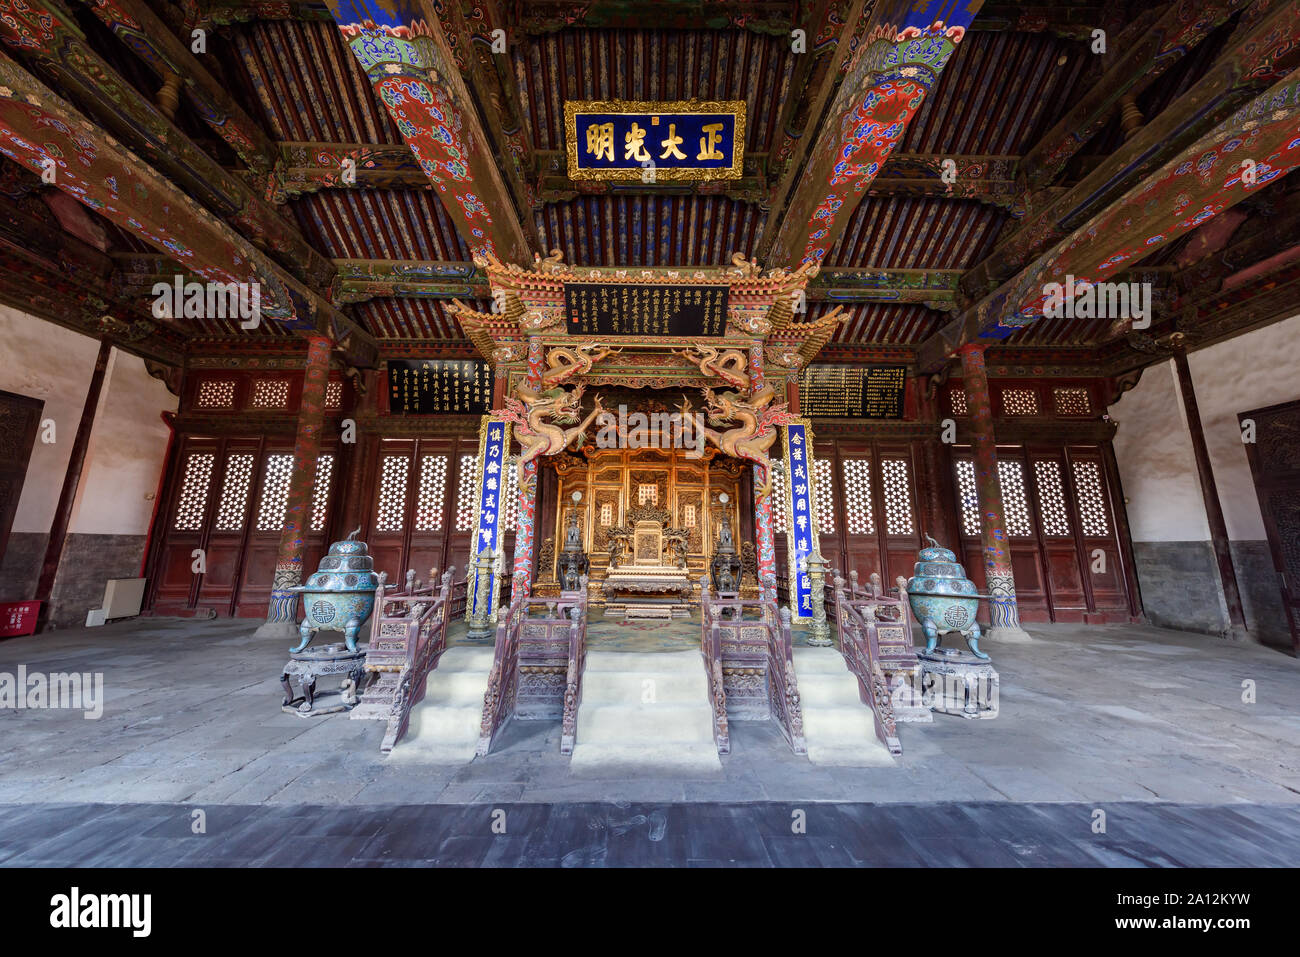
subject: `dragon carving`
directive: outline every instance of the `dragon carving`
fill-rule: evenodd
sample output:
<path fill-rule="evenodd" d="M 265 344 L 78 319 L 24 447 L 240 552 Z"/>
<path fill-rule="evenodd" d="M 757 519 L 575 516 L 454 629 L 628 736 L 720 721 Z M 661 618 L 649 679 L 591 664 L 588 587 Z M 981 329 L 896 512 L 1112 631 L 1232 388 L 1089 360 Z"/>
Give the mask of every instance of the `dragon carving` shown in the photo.
<path fill-rule="evenodd" d="M 546 355 L 547 368 L 543 373 L 543 389 L 552 388 L 576 375 L 586 375 L 594 364 L 610 356 L 621 353 L 623 349 L 614 349 L 595 342 L 574 347 L 559 346 L 548 349 Z"/>
<path fill-rule="evenodd" d="M 746 355 L 740 349 L 733 349 L 722 352 L 715 347 L 697 345 L 688 350 L 675 350 L 673 354 L 688 361 L 697 366 L 707 378 L 721 378 L 733 387 L 743 391 L 748 391 L 750 387 L 750 379 L 747 372 L 748 362 Z"/>
<path fill-rule="evenodd" d="M 776 425 L 787 424 L 793 417 L 787 410 L 786 402 L 772 404 L 776 394 L 769 384 L 747 399 L 730 392 L 717 393 L 707 388 L 703 389 L 709 421 L 715 424 L 740 423 L 721 432 L 704 427 L 705 438 L 726 455 L 750 461 L 761 467 L 760 495 L 765 496 L 770 493 L 771 485 L 768 451 L 776 440 Z"/>
<path fill-rule="evenodd" d="M 572 445 L 582 437 L 588 427 L 604 410 L 597 394 L 592 410 L 580 421 L 581 401 L 585 386 L 579 384 L 571 390 L 534 391 L 522 382 L 516 389 L 518 398 L 506 396 L 504 417 L 515 424 L 515 434 L 522 446 L 518 464 L 519 488 L 531 487 L 536 477 L 527 478 L 525 470 L 526 465 L 544 455 L 555 454 Z"/>

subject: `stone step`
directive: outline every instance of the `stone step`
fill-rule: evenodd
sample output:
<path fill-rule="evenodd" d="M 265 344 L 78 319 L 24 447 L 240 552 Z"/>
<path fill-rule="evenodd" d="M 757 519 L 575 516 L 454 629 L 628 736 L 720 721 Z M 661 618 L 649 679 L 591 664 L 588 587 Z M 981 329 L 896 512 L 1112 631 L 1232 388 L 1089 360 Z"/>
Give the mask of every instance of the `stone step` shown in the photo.
<path fill-rule="evenodd" d="M 833 648 L 795 647 L 792 653 L 798 678 L 804 730 L 809 760 L 817 764 L 841 766 L 862 766 L 891 765 L 893 760 L 884 744 L 876 737 L 873 711 L 860 698 L 858 683 L 839 651 Z"/>
<path fill-rule="evenodd" d="M 578 740 L 591 743 L 642 742 L 655 745 L 676 742 L 712 742 L 711 710 L 707 704 L 687 706 L 677 705 L 589 705 L 585 697 L 579 713 Z"/>
<path fill-rule="evenodd" d="M 443 653 L 436 669 L 427 677 L 425 697 L 412 711 L 407 735 L 391 753 L 397 757 L 434 763 L 466 763 L 472 760 L 478 743 L 484 698 L 494 653 L 492 647 L 453 646 Z"/>
<path fill-rule="evenodd" d="M 589 651 L 584 673 L 582 702 L 577 718 L 577 739 L 570 766 L 579 773 L 625 769 L 641 772 L 663 770 L 672 773 L 712 773 L 721 769 L 712 730 L 712 716 L 703 661 L 697 650 L 679 653 L 630 653 Z M 643 701 L 647 681 L 653 684 L 654 703 Z"/>

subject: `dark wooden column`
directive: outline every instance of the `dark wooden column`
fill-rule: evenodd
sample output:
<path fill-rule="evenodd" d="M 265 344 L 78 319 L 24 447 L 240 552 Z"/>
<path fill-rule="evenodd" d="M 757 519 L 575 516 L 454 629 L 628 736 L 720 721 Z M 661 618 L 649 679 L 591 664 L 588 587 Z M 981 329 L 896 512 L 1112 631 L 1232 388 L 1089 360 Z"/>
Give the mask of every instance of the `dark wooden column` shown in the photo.
<path fill-rule="evenodd" d="M 1176 335 L 1171 345 L 1203 499 L 1205 510 L 1223 593 L 1229 616 L 1229 630 L 1233 637 L 1249 637 L 1231 555 L 1228 535 L 1209 455 L 1182 336 Z"/>
<path fill-rule="evenodd" d="M 52 521 L 35 597 L 41 602 L 37 630 L 43 630 L 49 618 L 52 594 L 78 489 L 108 362 L 112 347 L 108 340 L 101 340 L 94 368 L 75 437 L 55 513 Z"/>
<path fill-rule="evenodd" d="M 793 376 L 786 378 L 785 386 L 788 409 L 793 415 L 801 415 L 800 394 L 800 390 L 797 378 Z"/>
<path fill-rule="evenodd" d="M 1030 637 L 1020 626 L 1008 540 L 1006 532 L 993 426 L 991 398 L 984 357 L 984 346 L 968 344 L 961 349 L 963 385 L 971 421 L 971 442 L 974 456 L 984 552 L 987 589 L 990 596 L 990 640 L 1029 641 Z"/>
<path fill-rule="evenodd" d="M 267 618 L 256 634 L 260 637 L 292 638 L 298 634 L 296 622 L 297 596 L 291 589 L 301 584 L 303 578 L 304 538 L 309 521 L 316 468 L 324 425 L 324 400 L 329 371 L 331 342 L 324 337 L 314 336 L 309 339 L 298 417 L 293 466 Z"/>

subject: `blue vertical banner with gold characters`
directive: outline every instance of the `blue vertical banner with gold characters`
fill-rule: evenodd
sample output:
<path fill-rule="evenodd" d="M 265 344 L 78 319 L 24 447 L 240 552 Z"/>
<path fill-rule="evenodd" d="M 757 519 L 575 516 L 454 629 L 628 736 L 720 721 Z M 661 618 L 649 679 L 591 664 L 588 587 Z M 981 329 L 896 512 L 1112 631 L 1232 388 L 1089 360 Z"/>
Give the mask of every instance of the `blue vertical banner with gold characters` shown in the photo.
<path fill-rule="evenodd" d="M 746 114 L 746 101 L 689 101 L 663 102 L 615 101 L 566 101 L 565 106 L 565 131 L 569 178 L 576 180 L 638 180 L 644 183 L 738 179 L 742 177 Z"/>
<path fill-rule="evenodd" d="M 815 472 L 813 464 L 813 439 L 811 429 L 806 420 L 798 419 L 784 426 L 785 471 L 788 487 L 786 496 L 791 613 L 794 620 L 812 618 L 812 583 L 807 562 L 808 556 L 819 549 L 819 543 L 815 501 Z"/>
<path fill-rule="evenodd" d="M 480 446 L 478 460 L 479 494 L 475 541 L 471 548 L 472 560 L 484 551 L 499 555 L 501 551 L 502 493 L 510 486 L 503 471 L 509 467 L 507 459 L 510 437 L 510 423 L 485 415 L 480 430 Z M 495 571 L 487 580 L 486 595 L 478 595 L 478 579 L 476 565 L 471 561 L 468 583 L 468 607 L 471 614 L 493 616 L 497 591 Z"/>

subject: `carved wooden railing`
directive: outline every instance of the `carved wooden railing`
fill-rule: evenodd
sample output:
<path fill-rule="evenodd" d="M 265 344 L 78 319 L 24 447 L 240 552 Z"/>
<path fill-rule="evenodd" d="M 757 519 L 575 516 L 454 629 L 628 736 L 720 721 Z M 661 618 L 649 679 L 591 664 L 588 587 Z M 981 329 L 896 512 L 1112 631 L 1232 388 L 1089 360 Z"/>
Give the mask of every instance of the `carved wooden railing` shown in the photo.
<path fill-rule="evenodd" d="M 583 678 L 586 657 L 587 591 L 588 577 L 582 574 L 578 591 L 573 597 L 575 601 L 569 605 L 567 612 L 570 619 L 569 638 L 569 649 L 563 705 L 561 743 L 561 755 L 571 755 L 576 742 L 577 714 L 581 703 Z M 561 614 L 565 613 L 565 604 L 562 600 L 557 607 Z M 573 593 L 562 593 L 563 599 Z"/>
<path fill-rule="evenodd" d="M 468 580 L 463 578 L 452 582 L 448 600 L 449 606 L 449 617 L 453 622 L 464 618 L 467 609 L 468 593 Z"/>
<path fill-rule="evenodd" d="M 721 633 L 723 608 L 730 607 L 735 615 L 739 618 L 739 599 L 735 599 L 733 604 L 721 599 L 714 601 L 709 596 L 709 577 L 705 575 L 700 578 L 702 634 L 701 646 L 708 682 L 710 702 L 713 716 L 713 736 L 719 754 L 728 754 L 730 749 L 722 659 Z"/>
<path fill-rule="evenodd" d="M 850 576 L 852 583 L 848 590 L 843 576 L 835 575 L 835 600 L 840 647 L 849 668 L 858 681 L 861 700 L 872 709 L 877 737 L 893 755 L 901 755 L 902 749 L 897 730 L 898 720 L 932 720 L 928 709 L 922 706 L 915 685 L 919 671 L 919 663 L 911 644 L 910 620 L 904 579 L 898 578 L 900 598 L 883 593 L 878 574 L 872 574 L 870 588 L 859 588 L 855 571 Z"/>
<path fill-rule="evenodd" d="M 576 740 L 576 716 L 581 700 L 582 678 L 586 657 L 587 591 L 584 585 L 574 592 L 562 592 L 558 598 L 524 598 L 520 593 L 501 614 L 498 624 L 493 663 L 485 696 L 477 755 L 487 754 L 510 719 L 562 719 L 561 753 L 570 754 Z"/>
<path fill-rule="evenodd" d="M 454 569 L 450 568 L 443 574 L 440 585 L 418 583 L 414 571 L 407 572 L 405 592 L 389 593 L 385 573 L 380 573 L 372 617 L 370 641 L 364 666 L 366 671 L 374 676 L 351 714 L 351 718 L 384 720 L 388 723 L 380 748 L 389 753 L 407 731 L 412 708 L 423 698 L 429 673 L 434 670 L 446 646 L 447 631 L 451 618 L 448 597 Z"/>
<path fill-rule="evenodd" d="M 702 587 L 702 648 L 710 679 L 710 688 L 714 711 L 715 737 L 721 753 L 726 753 L 728 710 L 734 715 L 739 711 L 736 694 L 726 690 L 727 681 L 761 678 L 765 691 L 766 716 L 775 719 L 793 752 L 799 754 L 806 753 L 798 685 L 792 657 L 792 638 L 788 611 L 779 611 L 776 602 L 759 599 L 711 598 L 707 587 Z M 746 717 L 759 717 L 750 709 L 746 709 Z"/>

